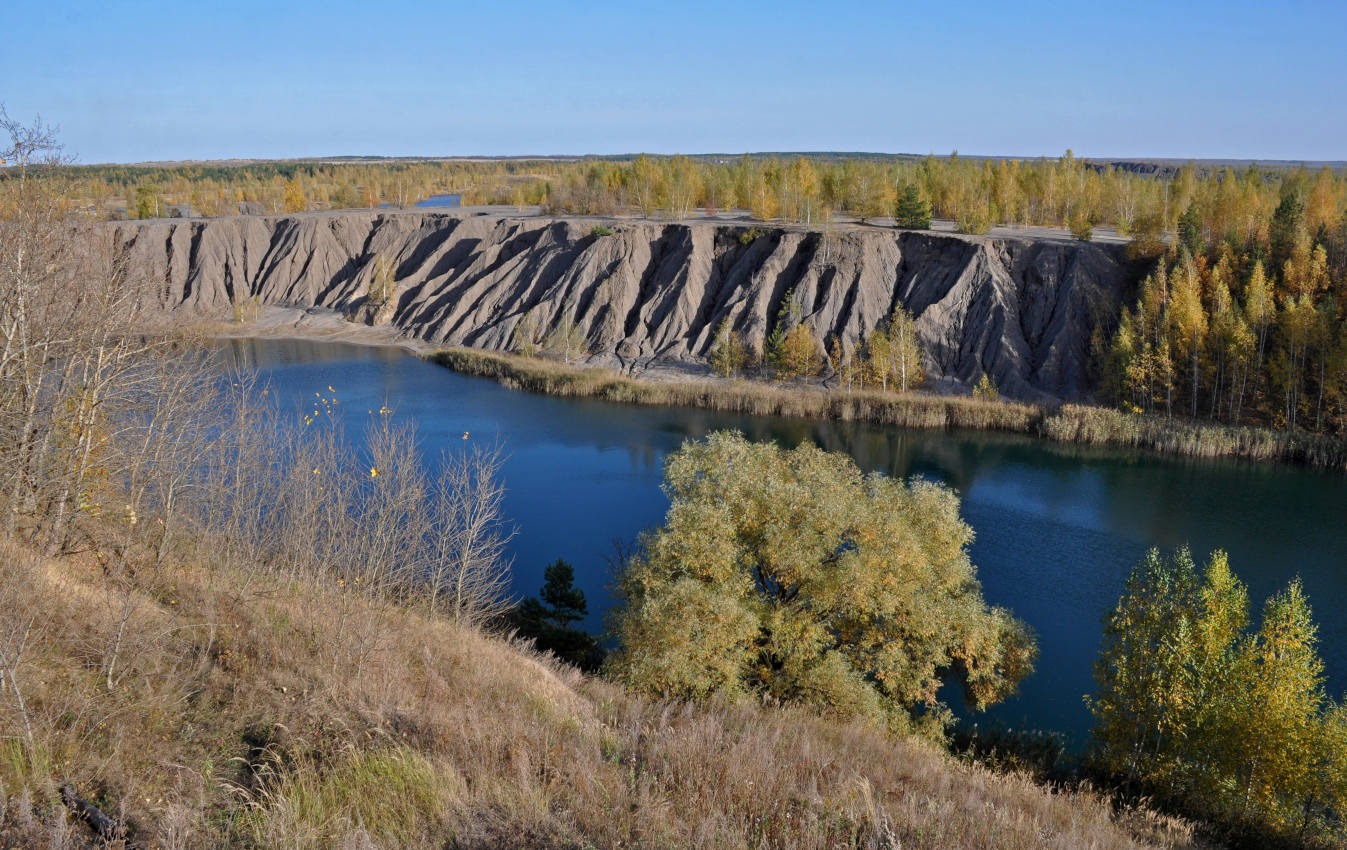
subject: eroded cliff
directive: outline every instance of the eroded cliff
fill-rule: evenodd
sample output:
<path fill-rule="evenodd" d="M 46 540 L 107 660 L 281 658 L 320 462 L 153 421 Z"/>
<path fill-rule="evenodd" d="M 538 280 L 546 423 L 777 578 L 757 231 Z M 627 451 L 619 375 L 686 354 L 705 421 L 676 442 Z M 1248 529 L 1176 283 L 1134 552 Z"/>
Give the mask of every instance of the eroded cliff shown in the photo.
<path fill-rule="evenodd" d="M 153 280 L 163 309 L 224 316 L 242 302 L 332 308 L 362 320 L 390 323 L 410 336 L 433 342 L 500 350 L 512 348 L 521 321 L 539 335 L 563 325 L 583 333 L 591 362 L 638 373 L 656 366 L 703 370 L 722 319 L 750 340 L 761 340 L 771 330 L 787 292 L 793 290 L 820 341 L 836 336 L 851 349 L 901 300 L 915 315 L 929 375 L 938 381 L 972 384 L 985 370 L 1008 396 L 1034 399 L 1079 397 L 1088 391 L 1086 369 L 1092 332 L 1098 323 L 1111 321 L 1129 285 L 1129 268 L 1117 248 L 1076 243 L 988 238 L 870 228 L 846 228 L 826 234 L 797 228 L 758 228 L 728 223 L 614 222 L 609 235 L 594 231 L 593 220 L 373 211 L 290 216 L 132 222 L 108 225 L 132 270 Z M 391 270 L 392 295 L 383 306 L 369 300 L 381 257 Z"/>

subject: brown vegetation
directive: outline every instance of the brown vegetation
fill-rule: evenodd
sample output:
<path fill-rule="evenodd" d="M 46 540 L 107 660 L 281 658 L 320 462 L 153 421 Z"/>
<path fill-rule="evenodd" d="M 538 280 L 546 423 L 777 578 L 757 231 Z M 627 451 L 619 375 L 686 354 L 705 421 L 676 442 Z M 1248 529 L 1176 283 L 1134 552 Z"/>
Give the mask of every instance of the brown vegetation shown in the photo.
<path fill-rule="evenodd" d="M 15 543 L 1 543 L 3 610 L 31 616 L 33 628 L 19 669 L 35 747 L 8 738 L 0 762 L 0 843 L 58 847 L 81 846 L 86 837 L 57 804 L 57 782 L 66 780 L 151 846 L 362 847 L 428 846 L 615 847 L 1095 847 L 1192 846 L 1185 826 L 1140 812 L 1117 812 L 1090 794 L 1049 792 L 1027 779 L 959 764 L 930 745 L 893 738 L 873 726 L 824 720 L 808 712 L 718 702 L 703 706 L 644 699 L 500 639 L 355 590 L 334 576 L 298 579 L 215 566 L 209 550 L 183 545 L 166 566 L 138 563 L 128 584 L 113 583 L 92 556 L 46 559 Z M 110 688 L 98 670 L 103 649 L 115 640 L 124 644 L 124 675 Z M 6 701 L 0 735 L 15 733 L 13 706 Z M 137 613 L 124 623 L 115 613 L 129 602 Z"/>

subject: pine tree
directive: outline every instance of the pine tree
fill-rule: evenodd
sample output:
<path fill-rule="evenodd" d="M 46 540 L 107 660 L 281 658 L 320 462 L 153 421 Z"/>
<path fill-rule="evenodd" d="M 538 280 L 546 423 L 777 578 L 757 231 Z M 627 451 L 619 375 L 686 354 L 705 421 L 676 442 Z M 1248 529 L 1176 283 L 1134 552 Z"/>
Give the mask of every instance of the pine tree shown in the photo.
<path fill-rule="evenodd" d="M 523 600 L 507 618 L 520 636 L 533 639 L 540 650 L 550 651 L 559 658 L 587 670 L 597 669 L 602 660 L 595 638 L 583 630 L 572 626 L 588 615 L 587 603 L 583 591 L 574 586 L 574 568 L 569 562 L 559 559 L 545 569 L 545 579 L 538 598 L 532 597 Z"/>
<path fill-rule="evenodd" d="M 786 346 L 788 333 L 802 321 L 803 307 L 792 288 L 786 292 L 779 308 L 776 326 L 766 340 L 765 356 L 774 368 L 782 372 L 786 367 L 785 359 L 787 352 Z"/>
<path fill-rule="evenodd" d="M 922 196 L 919 188 L 915 182 L 909 182 L 904 188 L 898 199 L 894 212 L 895 226 L 902 228 L 926 230 L 930 229 L 932 218 L 930 203 Z"/>
<path fill-rule="evenodd" d="M 1202 220 L 1201 215 L 1195 203 L 1189 205 L 1185 211 L 1179 218 L 1177 224 L 1177 236 L 1179 245 L 1187 250 L 1189 254 L 1195 256 L 1200 253 L 1205 243 L 1202 233 Z"/>

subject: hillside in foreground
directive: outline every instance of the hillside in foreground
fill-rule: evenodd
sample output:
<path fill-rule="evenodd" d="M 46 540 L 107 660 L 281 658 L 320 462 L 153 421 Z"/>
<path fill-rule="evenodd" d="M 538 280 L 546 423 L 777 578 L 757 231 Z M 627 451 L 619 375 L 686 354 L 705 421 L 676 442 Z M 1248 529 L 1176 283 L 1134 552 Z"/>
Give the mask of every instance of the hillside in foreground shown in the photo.
<path fill-rule="evenodd" d="M 921 741 L 895 739 L 872 727 L 756 704 L 691 705 L 640 698 L 503 638 L 427 617 L 409 607 L 374 601 L 336 579 L 317 583 L 212 569 L 204 557 L 181 551 L 159 567 L 145 556 L 127 573 L 110 572 L 96 555 L 46 559 L 20 543 L 0 542 L 0 636 L 6 653 L 8 686 L 23 691 L 26 724 L 13 709 L 0 716 L 0 847 L 95 847 L 91 831 L 60 804 L 60 782 L 131 830 L 133 842 L 144 847 L 683 847 L 1124 848 L 1197 846 L 1187 826 L 1143 812 L 1117 811 L 1099 797 L 1051 789 L 960 762 Z"/>

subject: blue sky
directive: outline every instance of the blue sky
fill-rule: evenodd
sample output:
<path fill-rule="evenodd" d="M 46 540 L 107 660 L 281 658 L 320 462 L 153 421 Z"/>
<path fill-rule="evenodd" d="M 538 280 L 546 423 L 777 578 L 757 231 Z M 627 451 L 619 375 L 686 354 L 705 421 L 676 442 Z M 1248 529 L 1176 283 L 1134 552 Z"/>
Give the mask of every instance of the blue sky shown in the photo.
<path fill-rule="evenodd" d="M 1347 3 L 1171 3 L 896 3 L 510 2 L 115 2 L 11 4 L 0 16 L 0 100 L 15 118 L 42 114 L 81 162 L 364 154 L 411 155 L 832 150 L 975 154 L 1121 156 L 1347 159 Z"/>

